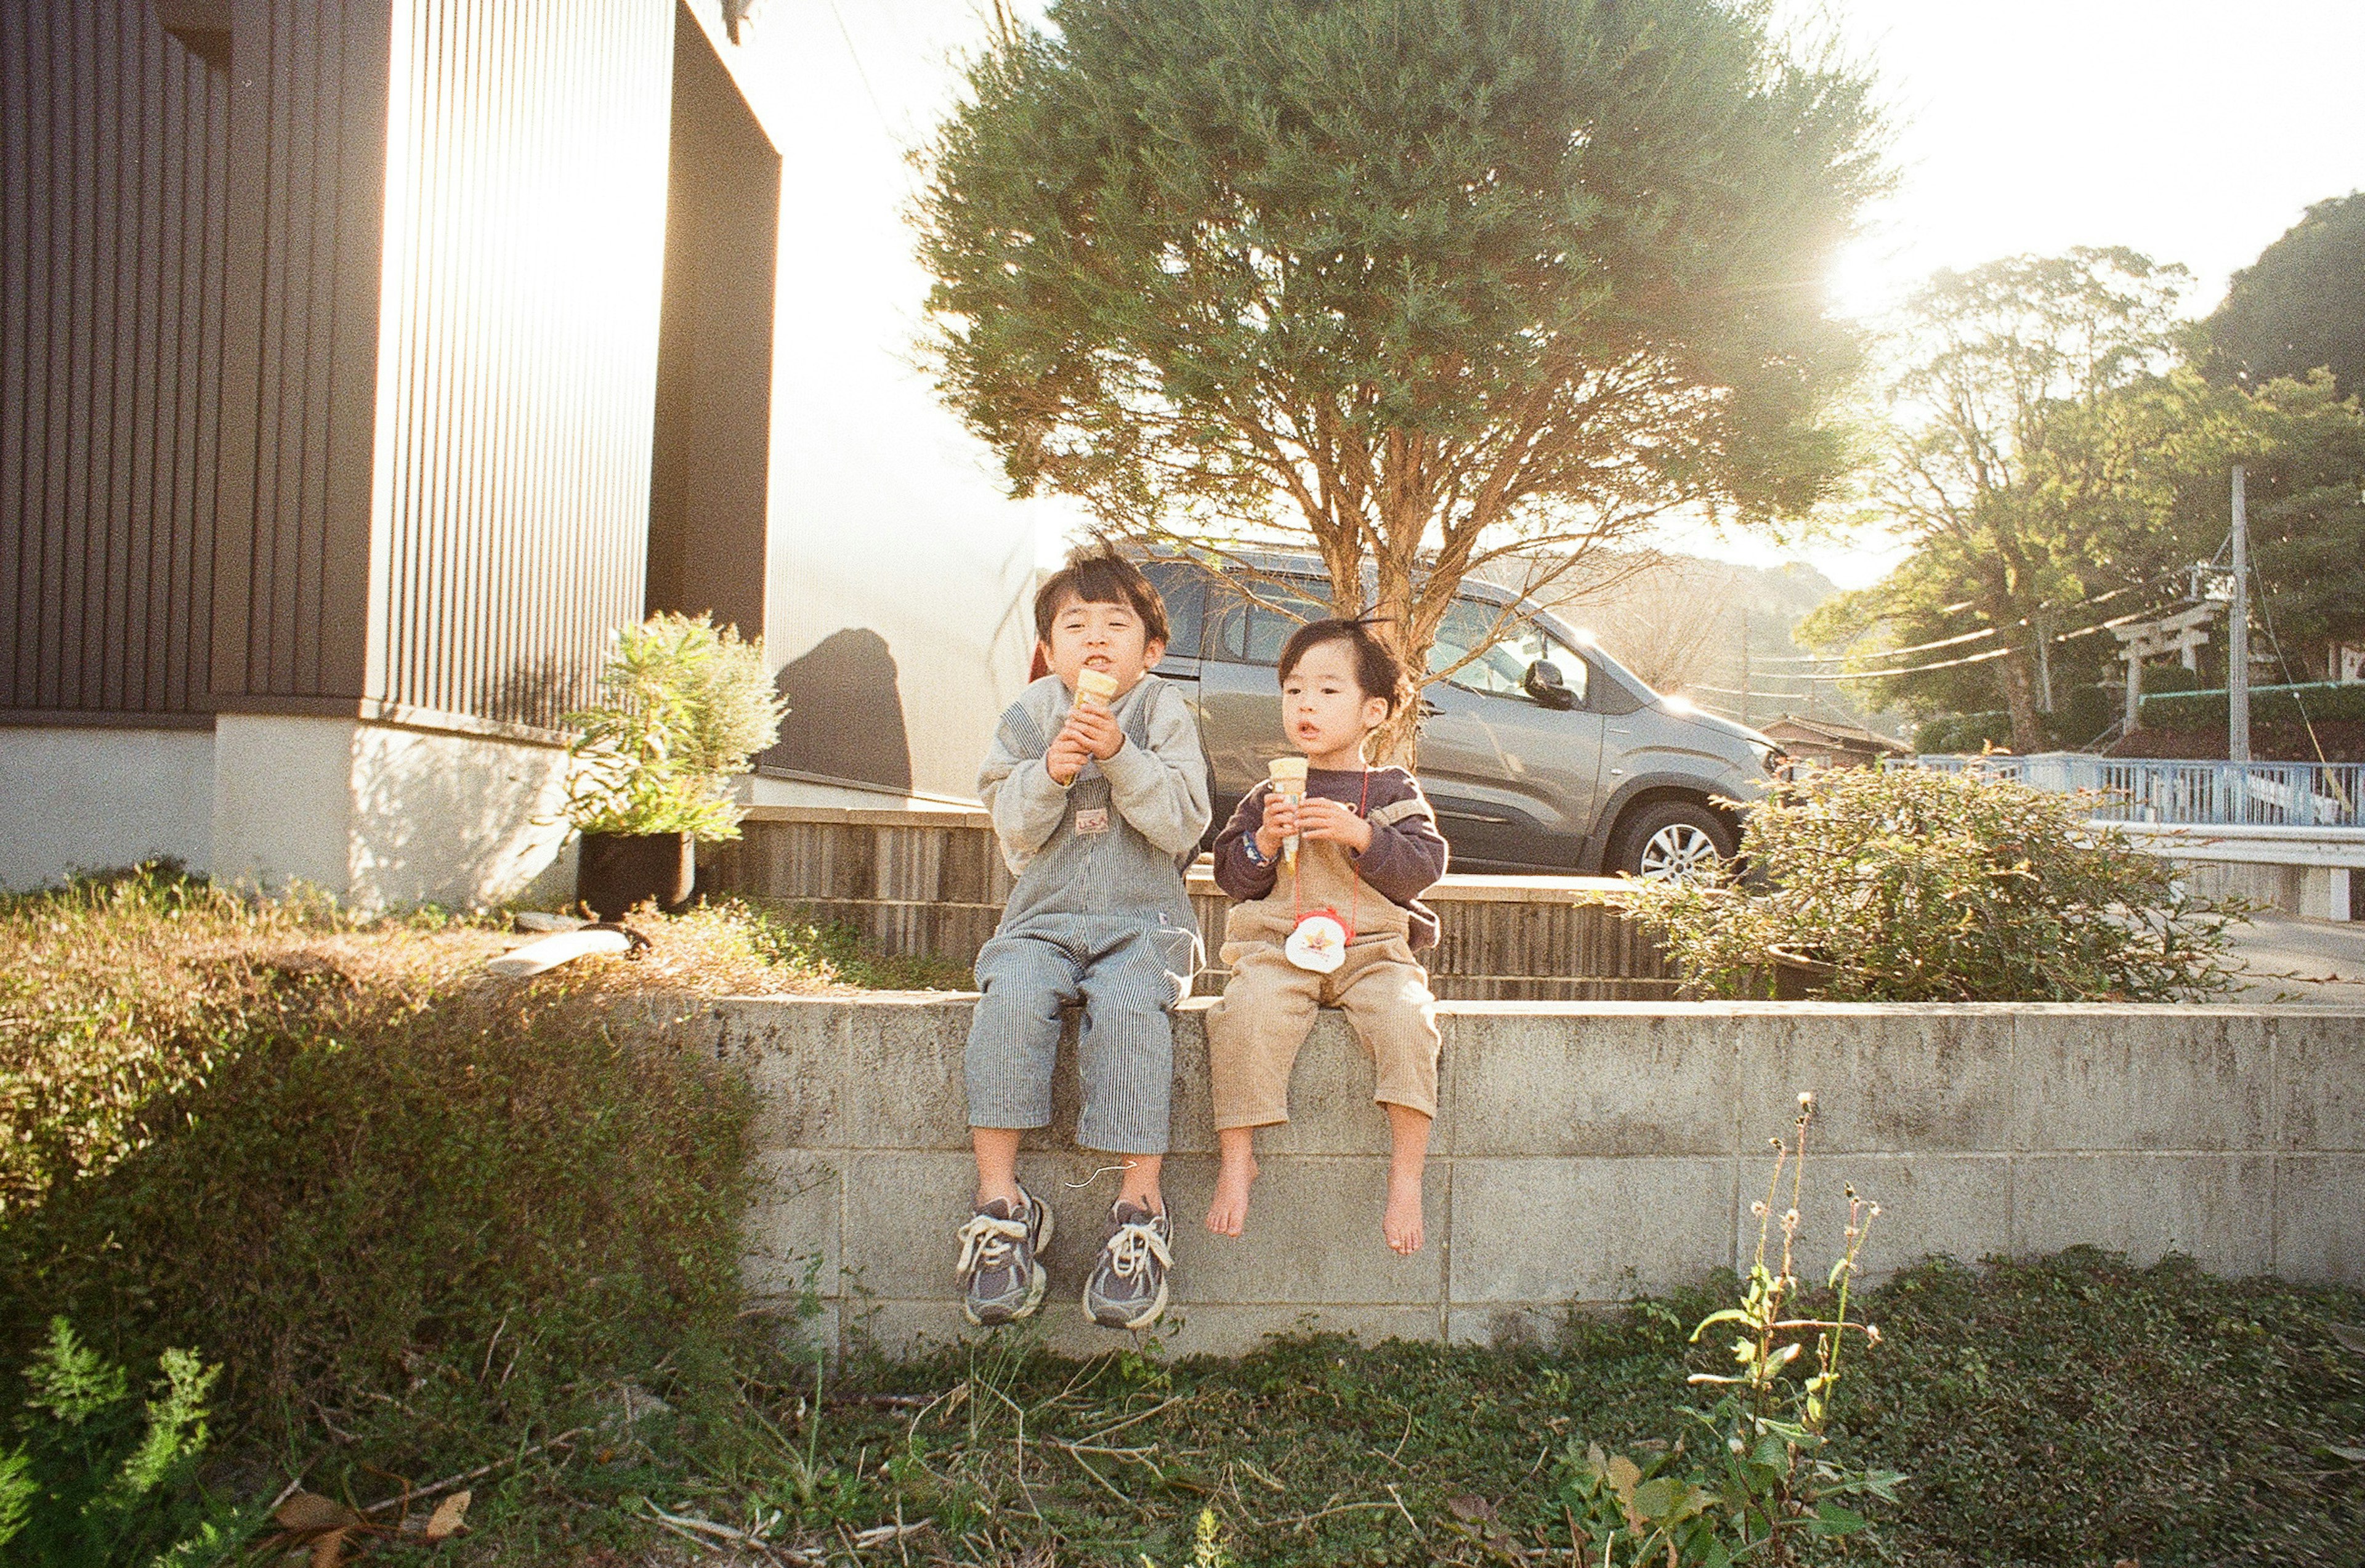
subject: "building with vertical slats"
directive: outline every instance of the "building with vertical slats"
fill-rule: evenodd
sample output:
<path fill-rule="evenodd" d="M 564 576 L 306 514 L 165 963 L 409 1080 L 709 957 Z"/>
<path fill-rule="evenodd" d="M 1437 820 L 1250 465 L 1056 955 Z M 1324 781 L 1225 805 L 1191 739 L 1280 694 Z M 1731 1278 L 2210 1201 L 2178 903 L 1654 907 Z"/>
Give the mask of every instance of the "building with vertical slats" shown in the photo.
<path fill-rule="evenodd" d="M 563 890 L 564 714 L 589 700 L 611 631 L 656 609 L 704 611 L 766 639 L 793 716 L 751 786 L 760 800 L 962 798 L 992 720 L 1024 677 L 1032 527 L 947 440 L 906 377 L 804 352 L 807 320 L 832 305 L 780 258 L 891 223 L 900 192 L 819 180 L 810 165 L 836 155 L 796 118 L 805 50 L 746 27 L 744 1 L 605 0 L 0 0 L 0 885 L 169 854 L 224 879 L 317 885 L 358 903 L 473 902 Z M 907 464 L 813 440 L 819 406 L 880 431 L 911 425 Z M 906 466 L 947 472 L 955 505 L 915 503 Z"/>

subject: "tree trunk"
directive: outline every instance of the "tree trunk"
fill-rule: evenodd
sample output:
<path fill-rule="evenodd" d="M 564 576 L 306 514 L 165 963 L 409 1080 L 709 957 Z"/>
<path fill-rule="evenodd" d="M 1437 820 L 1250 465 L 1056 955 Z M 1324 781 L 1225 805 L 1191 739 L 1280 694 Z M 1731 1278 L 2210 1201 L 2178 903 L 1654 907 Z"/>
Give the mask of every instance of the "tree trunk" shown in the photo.
<path fill-rule="evenodd" d="M 1413 693 L 1373 735 L 1365 753 L 1374 766 L 1395 765 L 1414 771 L 1418 759 L 1418 734 L 1425 686 L 1429 638 L 1413 637 L 1413 585 L 1409 571 L 1384 561 L 1379 568 L 1379 591 L 1373 613 L 1379 622 L 1373 630 L 1396 654 Z"/>
<path fill-rule="evenodd" d="M 2023 755 L 2049 748 L 2050 740 L 2041 722 L 2035 699 L 2034 684 L 2026 652 L 2016 649 L 1999 662 L 1998 677 L 2010 719 L 2013 751 Z"/>

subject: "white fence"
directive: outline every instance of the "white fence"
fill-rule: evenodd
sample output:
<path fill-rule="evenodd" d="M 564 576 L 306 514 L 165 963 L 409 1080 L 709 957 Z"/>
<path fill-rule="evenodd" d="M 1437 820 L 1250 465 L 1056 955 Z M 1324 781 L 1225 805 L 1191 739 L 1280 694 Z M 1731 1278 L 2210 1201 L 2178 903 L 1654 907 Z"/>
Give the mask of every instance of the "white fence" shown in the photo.
<path fill-rule="evenodd" d="M 2059 792 L 2090 792 L 2097 797 L 2092 815 L 2102 820 L 2174 824 L 2348 827 L 2365 825 L 2365 765 L 2115 758 L 2087 754 L 2057 752 L 2020 756 L 1929 755 L 1895 759 L 1889 765 L 2012 778 L 2035 789 Z"/>

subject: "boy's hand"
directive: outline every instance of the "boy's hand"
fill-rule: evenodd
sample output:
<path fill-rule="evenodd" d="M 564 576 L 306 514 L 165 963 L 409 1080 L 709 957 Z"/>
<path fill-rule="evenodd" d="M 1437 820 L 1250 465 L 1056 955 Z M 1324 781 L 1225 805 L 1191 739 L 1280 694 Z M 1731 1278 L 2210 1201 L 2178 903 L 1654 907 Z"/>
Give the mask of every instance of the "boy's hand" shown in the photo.
<path fill-rule="evenodd" d="M 1370 846 L 1373 837 L 1372 825 L 1349 804 L 1309 795 L 1297 809 L 1298 831 L 1305 841 L 1337 843 L 1360 855 Z"/>
<path fill-rule="evenodd" d="M 1062 732 L 1062 738 L 1072 735 L 1082 743 L 1088 755 L 1104 761 L 1113 757 L 1125 743 L 1125 737 L 1114 716 L 1104 709 L 1080 704 L 1071 711 Z"/>
<path fill-rule="evenodd" d="M 1254 836 L 1259 855 L 1269 863 L 1281 856 L 1284 841 L 1289 835 L 1300 832 L 1300 808 L 1296 797 L 1278 790 L 1270 790 L 1263 803 L 1261 823 Z"/>
<path fill-rule="evenodd" d="M 1047 770 L 1054 782 L 1064 788 L 1070 786 L 1092 754 L 1071 728 L 1063 728 L 1047 751 L 1045 761 Z"/>

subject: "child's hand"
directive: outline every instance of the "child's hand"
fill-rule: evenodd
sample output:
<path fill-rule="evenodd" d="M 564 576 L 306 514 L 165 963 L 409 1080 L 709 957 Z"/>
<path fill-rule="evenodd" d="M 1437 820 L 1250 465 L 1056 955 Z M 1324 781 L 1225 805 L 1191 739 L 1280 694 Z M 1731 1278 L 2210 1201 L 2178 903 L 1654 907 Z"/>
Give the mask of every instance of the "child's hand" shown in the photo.
<path fill-rule="evenodd" d="M 1124 745 L 1125 737 L 1114 716 L 1104 708 L 1079 705 L 1071 710 L 1061 736 L 1075 736 L 1090 756 L 1104 761 L 1114 756 Z"/>
<path fill-rule="evenodd" d="M 1369 848 L 1373 836 L 1372 825 L 1349 804 L 1309 795 L 1297 809 L 1298 831 L 1305 841 L 1337 843 L 1358 854 Z"/>
<path fill-rule="evenodd" d="M 1263 803 L 1261 823 L 1254 836 L 1259 855 L 1269 863 L 1280 857 L 1285 839 L 1300 831 L 1299 803 L 1296 797 L 1278 790 L 1270 790 Z"/>
<path fill-rule="evenodd" d="M 1063 728 L 1048 748 L 1045 759 L 1047 770 L 1054 782 L 1064 788 L 1070 786 L 1092 754 L 1071 728 Z"/>

